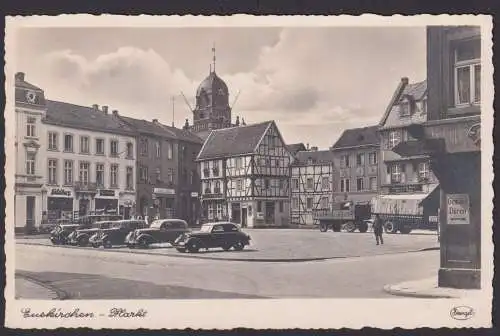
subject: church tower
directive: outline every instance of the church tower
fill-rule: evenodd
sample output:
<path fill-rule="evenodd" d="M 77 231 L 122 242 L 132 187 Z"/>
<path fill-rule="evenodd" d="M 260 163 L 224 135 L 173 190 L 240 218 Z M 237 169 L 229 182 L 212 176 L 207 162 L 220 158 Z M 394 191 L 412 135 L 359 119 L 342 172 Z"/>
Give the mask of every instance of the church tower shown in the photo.
<path fill-rule="evenodd" d="M 211 65 L 209 75 L 202 81 L 197 90 L 196 95 L 196 106 L 193 111 L 193 124 L 190 129 L 204 140 L 208 136 L 211 130 L 231 127 L 231 108 L 229 104 L 229 93 L 228 88 L 224 81 L 216 75 L 215 62 L 215 47 L 212 48 L 213 56 L 213 62 Z"/>

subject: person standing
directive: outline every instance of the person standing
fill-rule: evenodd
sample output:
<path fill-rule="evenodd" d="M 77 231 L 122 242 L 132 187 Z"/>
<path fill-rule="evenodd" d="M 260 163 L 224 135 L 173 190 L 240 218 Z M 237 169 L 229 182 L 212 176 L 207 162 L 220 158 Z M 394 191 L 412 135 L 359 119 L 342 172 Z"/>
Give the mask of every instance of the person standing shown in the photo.
<path fill-rule="evenodd" d="M 383 226 L 382 221 L 378 213 L 377 215 L 376 213 L 375 218 L 373 225 L 373 228 L 376 240 L 376 245 L 383 244 Z"/>

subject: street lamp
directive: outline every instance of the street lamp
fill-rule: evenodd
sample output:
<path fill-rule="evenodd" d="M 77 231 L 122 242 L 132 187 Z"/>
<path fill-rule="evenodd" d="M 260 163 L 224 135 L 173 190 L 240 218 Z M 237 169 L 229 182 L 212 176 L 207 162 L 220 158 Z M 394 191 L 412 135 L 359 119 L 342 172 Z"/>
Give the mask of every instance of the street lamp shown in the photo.
<path fill-rule="evenodd" d="M 42 201 L 42 215 L 41 224 L 45 224 L 47 218 L 46 201 L 46 197 L 47 190 L 44 184 L 41 189 Z"/>

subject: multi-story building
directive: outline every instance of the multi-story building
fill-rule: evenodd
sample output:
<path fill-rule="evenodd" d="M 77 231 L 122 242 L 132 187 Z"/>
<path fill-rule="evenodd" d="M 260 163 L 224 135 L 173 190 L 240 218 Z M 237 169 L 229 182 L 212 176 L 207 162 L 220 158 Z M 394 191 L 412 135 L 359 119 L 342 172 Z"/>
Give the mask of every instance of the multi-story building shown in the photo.
<path fill-rule="evenodd" d="M 358 203 L 370 202 L 372 198 L 379 192 L 380 181 L 379 176 L 379 159 L 380 141 L 378 131 L 378 126 L 369 126 L 371 127 L 358 128 L 345 130 L 337 141 L 330 149 L 334 152 L 334 190 L 333 195 L 335 203 L 343 201 L 348 199 Z"/>
<path fill-rule="evenodd" d="M 285 226 L 289 224 L 289 166 L 292 158 L 274 121 L 268 121 L 256 124 L 213 130 L 205 141 L 197 159 L 200 164 L 201 170 L 202 192 L 201 196 L 204 218 L 211 220 L 227 218 L 239 223 L 244 227 L 273 226 Z"/>
<path fill-rule="evenodd" d="M 401 143 L 392 150 L 404 156 L 430 155 L 431 169 L 439 181 L 440 191 L 440 213 L 439 211 L 441 253 L 438 280 L 439 286 L 461 288 L 481 288 L 481 236 L 482 227 L 489 226 L 491 222 L 484 222 L 481 193 L 482 188 L 489 186 L 491 181 L 482 179 L 481 173 L 484 168 L 481 163 L 481 110 L 485 108 L 493 115 L 491 100 L 482 107 L 481 87 L 485 78 L 482 68 L 482 53 L 481 28 L 472 26 L 429 26 L 427 30 L 427 84 L 428 88 L 427 107 L 427 120 L 424 124 L 416 123 L 407 128 L 413 139 Z M 486 221 L 491 220 L 491 216 L 487 214 Z M 489 76 L 488 84 L 493 82 Z M 492 59 L 486 55 L 487 60 Z"/>
<path fill-rule="evenodd" d="M 41 224 L 42 216 L 42 186 L 44 185 L 45 143 L 46 136 L 42 121 L 46 113 L 46 104 L 43 90 L 25 81 L 25 73 L 17 73 L 15 76 L 15 116 L 16 120 L 15 145 L 16 160 L 15 171 L 15 194 L 14 198 L 15 210 L 15 229 L 29 231 L 37 227 Z"/>
<path fill-rule="evenodd" d="M 313 213 L 317 210 L 328 210 L 333 200 L 334 170 L 334 153 L 330 150 L 318 150 L 316 146 L 307 151 L 299 151 L 295 153 L 291 168 L 291 196 L 290 217 L 292 226 L 312 226 L 318 224 L 314 218 Z"/>
<path fill-rule="evenodd" d="M 98 212 L 118 213 L 128 218 L 134 214 L 136 195 L 136 184 L 135 177 L 136 157 L 135 152 L 136 144 L 134 131 L 121 121 L 116 110 L 108 114 L 108 107 L 103 105 L 102 110 L 96 105 L 88 107 L 63 102 L 46 100 L 47 111 L 44 120 L 46 145 L 43 149 L 44 168 L 44 190 L 47 196 L 43 203 L 48 220 L 71 216 L 76 217 Z"/>
<path fill-rule="evenodd" d="M 381 194 L 406 194 L 419 195 L 424 199 L 438 186 L 438 182 L 430 168 L 429 155 L 420 155 L 403 157 L 391 150 L 398 144 L 413 139 L 407 129 L 409 125 L 421 124 L 427 121 L 427 85 L 426 81 L 410 84 L 405 76 L 398 86 L 379 124 L 381 143 L 380 151 L 381 167 L 380 175 L 382 179 L 381 184 Z"/>
<path fill-rule="evenodd" d="M 202 144 L 202 140 L 190 132 L 161 124 L 157 119 L 149 121 L 120 116 L 120 118 L 136 132 L 137 136 L 136 141 L 138 145 L 136 153 L 137 159 L 137 198 L 136 211 L 140 216 L 151 218 L 157 217 L 162 218 L 181 218 L 186 220 L 191 224 L 196 221 L 199 185 L 199 176 L 195 162 L 195 158 Z"/>

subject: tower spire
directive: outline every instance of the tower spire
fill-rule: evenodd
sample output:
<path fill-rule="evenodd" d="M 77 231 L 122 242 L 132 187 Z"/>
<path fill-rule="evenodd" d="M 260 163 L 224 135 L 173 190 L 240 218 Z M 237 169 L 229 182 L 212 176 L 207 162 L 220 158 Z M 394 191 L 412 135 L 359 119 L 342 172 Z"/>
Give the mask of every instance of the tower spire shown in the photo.
<path fill-rule="evenodd" d="M 216 52 L 215 43 L 214 41 L 212 49 L 213 57 L 213 65 L 212 69 L 213 67 L 212 71 L 215 72 L 216 56 Z"/>

